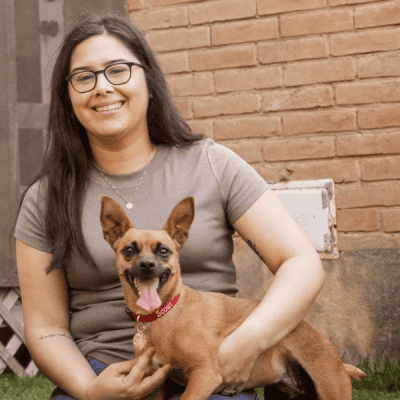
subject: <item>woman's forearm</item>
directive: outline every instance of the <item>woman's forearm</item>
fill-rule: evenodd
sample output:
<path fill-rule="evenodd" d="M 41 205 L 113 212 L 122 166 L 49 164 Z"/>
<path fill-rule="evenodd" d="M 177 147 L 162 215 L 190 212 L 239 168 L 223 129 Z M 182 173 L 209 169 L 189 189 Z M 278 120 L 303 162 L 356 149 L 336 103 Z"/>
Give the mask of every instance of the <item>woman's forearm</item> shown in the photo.
<path fill-rule="evenodd" d="M 325 274 L 318 255 L 301 255 L 290 258 L 281 265 L 278 270 L 269 289 L 258 306 L 237 330 L 236 335 L 249 338 L 253 337 L 260 348 L 260 352 L 274 345 L 284 337 L 300 323 L 304 318 L 322 287 L 325 279 Z"/>
<path fill-rule="evenodd" d="M 54 383 L 62 388 L 75 398 L 81 400 L 86 400 L 85 390 L 88 383 L 96 377 L 96 375 L 83 355 L 80 351 L 68 330 L 56 327 L 47 327 L 43 328 L 25 329 L 25 335 L 28 347 L 34 361 L 40 370 Z"/>

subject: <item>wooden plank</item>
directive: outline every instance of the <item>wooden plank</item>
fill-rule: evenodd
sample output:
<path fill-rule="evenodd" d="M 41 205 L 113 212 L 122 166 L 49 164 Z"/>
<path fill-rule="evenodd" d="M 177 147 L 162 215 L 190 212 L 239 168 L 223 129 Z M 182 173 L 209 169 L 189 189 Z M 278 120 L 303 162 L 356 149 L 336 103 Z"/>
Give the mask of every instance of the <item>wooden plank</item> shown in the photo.
<path fill-rule="evenodd" d="M 18 128 L 21 129 L 46 129 L 47 125 L 49 109 L 49 105 L 40 103 L 18 103 L 17 106 Z"/>
<path fill-rule="evenodd" d="M 2 317 L 16 334 L 18 335 L 21 340 L 25 343 L 24 335 L 22 326 L 15 318 L 10 311 L 5 308 L 1 303 L 0 306 L 0 314 Z"/>
<path fill-rule="evenodd" d="M 10 233 L 13 227 L 15 214 L 18 206 L 19 173 L 18 142 L 18 133 L 16 109 L 17 98 L 16 55 L 16 48 L 14 14 L 14 0 L 0 1 L 0 72 L 0 85 L 1 89 L 0 94 L 0 205 L 0 222 L 1 226 L 0 235 L 0 269 L 0 285 L 11 287 L 17 285 L 16 274 L 11 273 L 15 268 L 15 250 L 8 245 Z"/>
<path fill-rule="evenodd" d="M 7 367 L 7 365 L 1 358 L 0 356 L 0 374 L 1 372 L 2 374 Z"/>
<path fill-rule="evenodd" d="M 18 336 L 14 334 L 9 341 L 5 347 L 9 353 L 13 356 L 16 354 L 20 347 L 23 343 L 18 337 Z"/>
<path fill-rule="evenodd" d="M 2 358 L 6 364 L 10 367 L 13 372 L 19 376 L 25 376 L 26 374 L 24 369 L 14 358 L 7 350 L 0 341 L 0 358 Z"/>
<path fill-rule="evenodd" d="M 27 375 L 31 376 L 35 376 L 38 372 L 39 371 L 36 365 L 32 360 L 28 365 L 25 371 Z"/>
<path fill-rule="evenodd" d="M 8 310 L 11 310 L 15 304 L 16 304 L 19 299 L 19 295 L 15 290 L 11 289 L 10 289 L 6 295 L 2 302 L 3 306 Z"/>

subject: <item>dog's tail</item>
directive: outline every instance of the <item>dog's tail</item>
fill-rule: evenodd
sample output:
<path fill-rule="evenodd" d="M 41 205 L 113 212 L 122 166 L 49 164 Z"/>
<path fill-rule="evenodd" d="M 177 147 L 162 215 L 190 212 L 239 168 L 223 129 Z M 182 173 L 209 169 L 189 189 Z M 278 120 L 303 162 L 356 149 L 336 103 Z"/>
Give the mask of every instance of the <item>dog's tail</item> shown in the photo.
<path fill-rule="evenodd" d="M 366 373 L 355 366 L 351 364 L 343 363 L 345 369 L 351 379 L 356 380 L 360 380 L 366 376 Z"/>
<path fill-rule="evenodd" d="M 286 338 L 283 339 L 282 344 L 288 352 L 304 369 L 310 377 L 321 400 L 352 400 L 352 388 L 350 376 L 362 376 L 354 369 L 345 367 L 338 353 L 328 339 L 319 333 L 306 322 L 302 321 Z"/>

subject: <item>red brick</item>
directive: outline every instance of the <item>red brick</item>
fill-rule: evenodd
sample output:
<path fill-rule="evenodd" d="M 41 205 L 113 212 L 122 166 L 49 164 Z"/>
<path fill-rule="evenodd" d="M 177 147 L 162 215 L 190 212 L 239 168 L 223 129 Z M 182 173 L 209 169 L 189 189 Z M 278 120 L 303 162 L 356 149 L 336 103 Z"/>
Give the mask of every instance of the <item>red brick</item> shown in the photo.
<path fill-rule="evenodd" d="M 261 164 L 256 164 L 252 165 L 253 167 L 266 181 L 271 182 L 278 182 L 282 180 L 283 179 L 287 179 L 287 172 L 283 165 L 282 165 L 278 163 L 259 163 Z"/>
<path fill-rule="evenodd" d="M 369 249 L 396 248 L 400 246 L 400 235 L 387 234 L 383 233 L 339 233 L 338 238 L 339 247 L 340 251 L 349 251 Z"/>
<path fill-rule="evenodd" d="M 234 69 L 218 71 L 215 72 L 215 83 L 217 92 L 241 91 L 279 87 L 282 86 L 283 80 L 283 71 L 281 66 L 275 66 L 271 67 L 264 67 L 245 69 Z"/>
<path fill-rule="evenodd" d="M 211 73 L 197 73 L 193 74 L 183 74 L 167 77 L 167 82 L 170 88 L 172 96 L 176 97 L 183 96 L 189 96 L 208 95 L 214 93 L 214 82 L 213 77 Z"/>
<path fill-rule="evenodd" d="M 276 41 L 259 44 L 259 59 L 260 63 L 265 64 L 290 61 L 302 60 L 309 59 L 324 58 L 329 56 L 328 44 L 323 37 L 315 37 L 317 38 L 297 39 L 294 40 Z"/>
<path fill-rule="evenodd" d="M 379 221 L 378 214 L 377 210 L 373 209 L 346 209 L 344 210 L 338 210 L 337 215 L 338 227 L 338 231 L 345 232 L 358 232 L 379 231 Z"/>
<path fill-rule="evenodd" d="M 277 116 L 258 116 L 256 117 L 233 118 L 217 120 L 214 124 L 214 134 L 216 140 L 237 139 L 255 137 L 267 137 L 279 135 L 281 132 L 281 119 Z"/>
<path fill-rule="evenodd" d="M 164 52 L 196 48 L 205 47 L 210 46 L 210 36 L 209 27 L 203 27 L 187 28 L 181 28 L 165 30 L 160 30 L 150 31 L 146 36 L 147 40 L 152 48 L 154 52 Z"/>
<path fill-rule="evenodd" d="M 395 25 L 400 23 L 400 3 L 391 1 L 390 2 L 375 4 L 374 5 L 362 6 L 356 8 L 355 19 L 355 25 L 357 29 L 362 28 L 370 27 L 391 25 Z"/>
<path fill-rule="evenodd" d="M 336 86 L 336 100 L 337 104 L 345 105 L 352 104 L 365 104 L 372 103 L 393 102 L 400 101 L 400 80 L 388 80 L 384 81 L 380 80 L 375 80 L 373 81 L 349 83 Z"/>
<path fill-rule="evenodd" d="M 358 104 L 379 103 L 400 101 L 400 80 L 385 80 L 387 81 L 377 80 L 379 81 L 355 82 L 336 86 L 336 104 Z"/>
<path fill-rule="evenodd" d="M 351 80 L 355 79 L 356 75 L 356 67 L 355 60 L 348 58 L 341 58 L 337 59 L 332 59 L 320 61 L 300 62 L 302 63 L 291 64 L 287 65 L 285 71 L 285 85 L 290 86 L 310 85 L 312 84 Z"/>
<path fill-rule="evenodd" d="M 329 158 L 334 157 L 335 150 L 334 148 L 334 137 L 314 137 L 310 138 L 306 138 L 296 139 L 292 138 L 274 139 L 266 139 L 264 142 L 264 160 L 269 161 L 305 160 L 323 158 Z"/>
<path fill-rule="evenodd" d="M 338 32 L 352 30 L 354 28 L 352 11 L 349 8 L 344 10 L 333 10 L 323 11 L 301 14 L 294 14 L 281 17 L 281 33 L 283 37 L 289 36 L 300 36 L 312 34 L 316 34 Z"/>
<path fill-rule="evenodd" d="M 400 126 L 400 105 L 385 105 L 387 106 L 373 107 L 363 108 L 359 109 L 358 114 L 358 124 L 361 129 L 370 129 L 388 127 L 396 127 Z"/>
<path fill-rule="evenodd" d="M 355 208 L 380 206 L 387 207 L 400 205 L 400 182 L 393 181 L 395 182 L 381 183 L 368 183 L 360 185 L 336 185 L 336 201 L 337 207 L 341 209 L 346 208 Z"/>
<path fill-rule="evenodd" d="M 304 109 L 333 106 L 334 102 L 334 90 L 329 86 L 314 86 L 310 87 L 304 87 L 297 89 L 270 90 L 263 92 L 263 98 L 262 109 L 266 112 L 287 110 Z"/>
<path fill-rule="evenodd" d="M 180 4 L 184 3 L 195 2 L 200 2 L 205 0 L 146 0 L 147 4 L 148 2 L 148 7 L 155 6 L 164 6 Z"/>
<path fill-rule="evenodd" d="M 128 0 L 127 3 L 127 10 L 128 12 L 132 11 L 141 10 L 143 7 L 144 9 L 144 0 Z"/>
<path fill-rule="evenodd" d="M 249 163 L 261 162 L 263 158 L 262 153 L 262 140 L 258 139 L 242 139 L 238 141 L 226 141 L 220 142 L 229 148 Z"/>
<path fill-rule="evenodd" d="M 252 45 L 243 45 L 241 46 L 232 46 L 220 48 L 196 51 L 190 52 L 190 59 L 192 70 L 195 71 L 211 70 L 237 67 L 252 66 L 256 65 L 256 60 L 255 47 Z"/>
<path fill-rule="evenodd" d="M 189 120 L 188 123 L 192 130 L 192 132 L 205 134 L 205 136 L 210 138 L 214 138 L 213 127 L 213 122 L 209 120 Z"/>
<path fill-rule="evenodd" d="M 213 45 L 220 45 L 258 41 L 279 38 L 278 18 L 265 18 L 267 19 L 247 20 L 243 21 L 218 24 L 212 26 L 211 35 Z"/>
<path fill-rule="evenodd" d="M 361 159 L 361 172 L 363 181 L 380 181 L 387 180 L 400 179 L 400 157 L 386 156 L 388 157 L 383 158 Z"/>
<path fill-rule="evenodd" d="M 337 153 L 340 156 L 362 155 L 393 154 L 400 154 L 400 132 L 392 132 L 388 133 L 384 132 L 383 133 L 365 134 L 356 134 L 352 135 L 338 136 L 336 141 Z"/>
<path fill-rule="evenodd" d="M 130 14 L 130 18 L 133 23 L 142 31 L 146 31 L 154 29 L 166 28 L 184 26 L 188 25 L 187 9 L 183 7 L 176 7 L 172 8 L 152 9 L 148 9 L 141 11 L 135 12 Z"/>
<path fill-rule="evenodd" d="M 243 114 L 256 112 L 260 110 L 260 99 L 259 95 L 251 93 L 242 93 L 244 94 L 223 95 L 211 97 L 205 97 L 193 100 L 193 108 L 195 117 L 198 118 L 221 115 Z"/>
<path fill-rule="evenodd" d="M 385 29 L 362 31 L 354 33 L 338 34 L 331 36 L 331 55 L 336 56 L 365 53 L 374 52 L 395 50 L 400 48 L 400 28 L 388 28 L 390 29 Z"/>
<path fill-rule="evenodd" d="M 363 3 L 367 3 L 372 1 L 370 0 L 329 0 L 329 5 L 333 7 L 334 6 L 345 5 L 349 5 Z M 371 0 L 373 1 L 375 0 Z"/>
<path fill-rule="evenodd" d="M 356 160 L 329 160 L 329 162 L 325 160 L 321 161 L 312 161 L 292 162 L 286 165 L 286 169 L 288 172 L 287 178 L 291 180 L 327 179 L 333 179 L 335 183 L 349 183 L 358 181 L 359 177 L 358 166 Z"/>
<path fill-rule="evenodd" d="M 325 0 L 263 0 L 257 0 L 257 13 L 260 15 L 271 14 L 286 13 L 284 12 L 299 11 L 323 8 L 327 5 Z"/>
<path fill-rule="evenodd" d="M 192 105 L 191 100 L 187 99 L 174 99 L 174 103 L 176 107 L 180 112 L 181 113 L 183 118 L 188 119 L 190 119 L 191 118 L 193 114 L 192 109 Z"/>
<path fill-rule="evenodd" d="M 246 18 L 255 17 L 256 13 L 256 4 L 255 0 L 218 0 L 214 1 L 206 1 L 199 4 L 189 6 L 189 18 L 191 24 L 203 24 L 218 21 L 222 21 Z"/>
<path fill-rule="evenodd" d="M 285 135 L 293 135 L 311 133 L 331 132 L 354 131 L 357 129 L 356 124 L 356 114 L 355 110 L 349 109 L 341 109 L 339 110 L 304 112 L 292 113 L 283 115 L 283 131 Z"/>
<path fill-rule="evenodd" d="M 163 70 L 164 74 L 169 74 L 183 72 L 187 72 L 190 70 L 189 61 L 189 55 L 187 51 L 183 52 L 178 52 L 159 54 L 157 58 Z"/>
<path fill-rule="evenodd" d="M 395 208 L 397 209 L 393 209 L 383 210 L 382 212 L 383 224 L 383 228 L 385 232 L 400 232 L 400 208 Z"/>
<path fill-rule="evenodd" d="M 400 54 L 397 52 L 393 53 L 380 53 L 369 56 L 362 57 L 357 60 L 358 77 L 362 78 L 379 77 L 400 76 Z"/>

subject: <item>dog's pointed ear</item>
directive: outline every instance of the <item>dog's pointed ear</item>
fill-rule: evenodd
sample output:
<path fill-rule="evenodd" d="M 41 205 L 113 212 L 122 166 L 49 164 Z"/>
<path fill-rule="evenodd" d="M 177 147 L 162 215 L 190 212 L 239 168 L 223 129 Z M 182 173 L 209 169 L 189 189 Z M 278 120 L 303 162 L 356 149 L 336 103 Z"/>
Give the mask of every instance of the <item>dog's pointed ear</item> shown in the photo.
<path fill-rule="evenodd" d="M 109 196 L 103 195 L 101 199 L 101 207 L 100 220 L 103 232 L 103 236 L 106 241 L 113 247 L 115 242 L 126 233 L 127 229 L 128 230 L 134 227 L 124 209 L 120 205 L 119 203 Z"/>
<path fill-rule="evenodd" d="M 169 216 L 163 228 L 171 237 L 178 245 L 179 249 L 183 247 L 187 240 L 189 235 L 189 231 L 192 224 L 194 218 L 195 206 L 193 197 L 186 197 L 177 204 L 172 211 Z"/>

